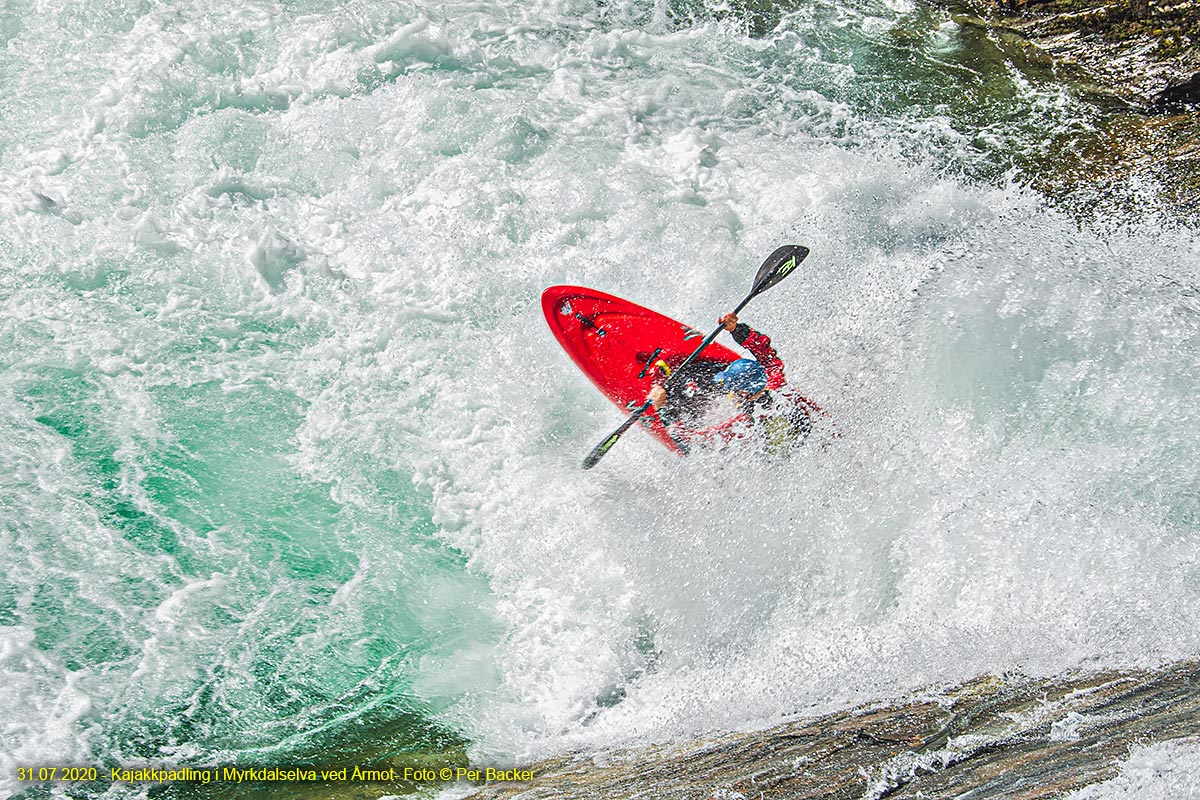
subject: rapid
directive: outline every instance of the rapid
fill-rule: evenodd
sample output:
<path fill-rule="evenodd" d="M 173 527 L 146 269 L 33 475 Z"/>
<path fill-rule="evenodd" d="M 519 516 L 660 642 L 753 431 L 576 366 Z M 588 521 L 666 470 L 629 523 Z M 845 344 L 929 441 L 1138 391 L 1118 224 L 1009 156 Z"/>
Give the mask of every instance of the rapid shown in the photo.
<path fill-rule="evenodd" d="M 17 794 L 16 767 L 46 764 L 281 764 L 461 748 L 488 765 L 748 727 L 979 675 L 1157 664 L 1200 654 L 1200 245 L 1195 224 L 1162 207 L 1146 178 L 1082 189 L 1083 204 L 1036 189 L 1038 171 L 1099 124 L 1102 109 L 1017 64 L 1009 51 L 941 6 L 900 0 L 738 3 L 692 0 L 220 3 L 29 0 L 0 9 L 0 791 Z M 788 241 L 812 248 L 802 271 L 749 306 L 741 318 L 771 336 L 794 384 L 830 412 L 838 437 L 778 464 L 718 452 L 681 460 L 634 430 L 591 472 L 578 462 L 622 418 L 570 363 L 541 320 L 539 294 L 549 284 L 581 284 L 623 296 L 706 330 L 745 293 L 759 261 Z M 134 795 L 146 787 L 114 785 L 96 793 Z"/>

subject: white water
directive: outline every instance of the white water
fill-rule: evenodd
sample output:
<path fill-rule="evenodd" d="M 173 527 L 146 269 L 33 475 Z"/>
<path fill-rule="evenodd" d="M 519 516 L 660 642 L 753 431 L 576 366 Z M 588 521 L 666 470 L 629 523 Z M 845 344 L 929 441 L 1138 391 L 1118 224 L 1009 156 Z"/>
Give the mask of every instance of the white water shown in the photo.
<path fill-rule="evenodd" d="M 873 254 L 858 231 L 826 238 L 820 253 L 852 253 L 844 263 L 816 256 L 801 302 L 764 298 L 754 317 L 789 355 L 791 375 L 831 409 L 843 435 L 833 446 L 779 466 L 664 458 L 649 441 L 626 447 L 589 474 L 572 469 L 578 448 L 559 453 L 563 436 L 531 448 L 513 427 L 493 432 L 504 466 L 479 461 L 480 447 L 439 461 L 435 497 L 464 525 L 455 538 L 489 573 L 511 636 L 499 702 L 489 699 L 477 721 L 500 712 L 488 740 L 511 744 L 514 719 L 532 739 L 597 745 L 632 734 L 673 737 L 993 671 L 1051 673 L 1075 667 L 1145 664 L 1193 654 L 1197 645 L 1195 506 L 1196 413 L 1195 316 L 1169 288 L 1154 286 L 1153 268 L 1140 251 L 1157 237 L 1102 242 L 1018 196 L 934 185 L 967 209 L 967 222 L 941 246 Z M 651 633 L 658 652 L 653 671 L 632 682 L 627 700 L 583 726 L 597 687 L 641 668 L 631 645 L 641 626 Z M 546 419 L 588 399 L 554 387 L 511 387 L 511 403 L 532 392 Z M 496 357 L 505 373 L 553 356 L 532 345 Z M 839 222 L 817 203 L 793 207 L 818 230 L 833 231 Z M 614 416 L 602 406 L 577 426 L 600 436 Z M 445 436 L 465 430 L 451 414 Z"/>
<path fill-rule="evenodd" d="M 1193 800 L 1200 796 L 1200 748 L 1194 739 L 1177 742 L 1167 742 L 1137 748 L 1121 766 L 1119 775 L 1111 780 L 1087 787 L 1069 795 L 1066 800 Z"/>
<path fill-rule="evenodd" d="M 281 665 L 285 694 L 332 693 L 299 727 L 346 723 L 390 694 L 470 738 L 476 759 L 502 760 L 741 727 L 984 673 L 1150 664 L 1200 653 L 1200 334 L 1200 238 L 1147 201 L 1139 215 L 1082 224 L 1023 186 L 1007 154 L 1088 120 L 1088 109 L 999 65 L 966 74 L 967 91 L 937 84 L 946 58 L 969 62 L 958 28 L 934 12 L 887 4 L 820 5 L 783 16 L 772 34 L 750 39 L 734 20 L 678 21 L 664 4 L 541 3 L 321 7 L 85 4 L 12 8 L 3 18 L 6 133 L 0 145 L 0 254 L 4 355 L 4 547 L 9 560 L 3 638 L 5 775 L 18 763 L 288 754 L 293 712 L 267 690 L 261 665 Z M 784 241 L 811 247 L 804 272 L 753 302 L 742 318 L 772 335 L 793 381 L 832 413 L 841 438 L 780 466 L 711 455 L 681 462 L 635 431 L 590 473 L 577 462 L 620 418 L 563 356 L 540 318 L 539 291 L 554 282 L 596 286 L 703 327 L 743 295 L 760 259 Z M 91 509 L 96 469 L 116 475 L 104 491 L 159 521 L 179 539 L 166 554 L 130 547 L 128 530 Z M 39 422 L 44 396 L 82 394 L 104 458 Z M 176 509 L 155 479 L 211 487 Z M 993 125 L 951 105 L 963 91 L 1008 123 Z M 117 643 L 89 661 L 85 634 L 100 624 Z M 179 725 L 180 708 L 202 716 L 215 694 L 212 724 Z M 147 744 L 130 732 L 148 723 L 159 737 Z M 63 610 L 37 600 L 44 584 Z"/>

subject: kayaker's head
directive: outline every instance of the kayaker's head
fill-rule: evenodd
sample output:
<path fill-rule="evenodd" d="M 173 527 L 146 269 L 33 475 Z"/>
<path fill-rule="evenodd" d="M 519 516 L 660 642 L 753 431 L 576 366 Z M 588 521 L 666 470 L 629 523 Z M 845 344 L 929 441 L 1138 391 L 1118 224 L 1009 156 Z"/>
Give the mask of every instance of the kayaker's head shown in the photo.
<path fill-rule="evenodd" d="M 765 370 L 757 360 L 751 359 L 741 359 L 731 363 L 722 371 L 715 375 L 713 379 L 714 383 L 742 398 L 749 398 L 757 395 L 766 389 L 767 377 Z"/>

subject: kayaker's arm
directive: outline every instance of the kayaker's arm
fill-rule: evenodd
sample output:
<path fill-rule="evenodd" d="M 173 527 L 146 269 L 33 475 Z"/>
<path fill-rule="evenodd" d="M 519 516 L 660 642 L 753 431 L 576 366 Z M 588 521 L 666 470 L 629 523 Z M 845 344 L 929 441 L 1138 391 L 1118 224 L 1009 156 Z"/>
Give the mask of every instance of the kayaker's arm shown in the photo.
<path fill-rule="evenodd" d="M 767 374 L 767 390 L 779 389 L 787 383 L 783 363 L 766 335 L 754 330 L 744 323 L 740 323 L 735 314 L 727 314 L 719 319 L 719 323 L 725 326 L 737 343 L 750 351 L 763 367 Z"/>
<path fill-rule="evenodd" d="M 665 388 L 660 384 L 654 384 L 647 395 L 646 400 L 651 403 L 651 408 L 644 416 L 650 419 L 657 419 L 664 427 L 670 427 L 675 421 L 673 411 L 667 404 L 667 394 Z"/>

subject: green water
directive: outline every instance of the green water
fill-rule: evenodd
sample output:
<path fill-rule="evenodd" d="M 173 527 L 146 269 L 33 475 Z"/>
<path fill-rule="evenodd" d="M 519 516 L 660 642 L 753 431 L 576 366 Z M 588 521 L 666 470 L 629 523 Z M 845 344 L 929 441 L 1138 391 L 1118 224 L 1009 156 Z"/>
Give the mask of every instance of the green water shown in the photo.
<path fill-rule="evenodd" d="M 896 2 L 738 3 L 553 1 L 544 3 L 8 4 L 0 13 L 0 520 L 0 773 L 4 792 L 31 798 L 74 788 L 16 784 L 18 766 L 504 764 L 553 753 L 699 735 L 999 670 L 1041 673 L 1196 656 L 1200 604 L 1197 328 L 1200 242 L 1135 179 L 1046 196 L 1037 187 L 1085 156 L 1108 114 L 941 6 Z M 586 474 L 577 463 L 621 419 L 560 351 L 540 319 L 540 291 L 561 282 L 610 290 L 704 329 L 744 293 L 759 261 L 785 241 L 812 247 L 803 271 L 747 308 L 744 319 L 772 335 L 794 383 L 836 419 L 839 443 L 772 466 L 723 452 L 680 461 L 633 433 Z M 96 782 L 75 794 L 139 797 L 148 787 Z M 342 787 L 365 796 L 413 787 Z M 230 798 L 263 790 L 221 786 Z"/>

